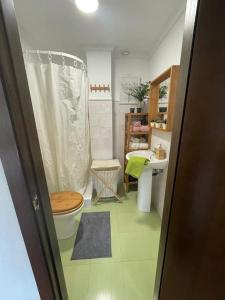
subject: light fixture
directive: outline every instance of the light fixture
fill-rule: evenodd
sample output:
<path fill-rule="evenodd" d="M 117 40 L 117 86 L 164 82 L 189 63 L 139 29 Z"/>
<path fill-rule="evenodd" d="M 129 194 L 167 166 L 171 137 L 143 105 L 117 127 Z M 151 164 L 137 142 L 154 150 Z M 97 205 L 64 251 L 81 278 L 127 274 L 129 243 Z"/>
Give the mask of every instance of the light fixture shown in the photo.
<path fill-rule="evenodd" d="M 130 54 L 130 51 L 126 49 L 127 50 L 122 50 L 121 53 L 122 55 L 127 56 Z"/>
<path fill-rule="evenodd" d="M 85 13 L 91 13 L 95 12 L 98 8 L 99 5 L 98 0 L 75 0 L 76 5 L 78 8 L 80 10 Z"/>

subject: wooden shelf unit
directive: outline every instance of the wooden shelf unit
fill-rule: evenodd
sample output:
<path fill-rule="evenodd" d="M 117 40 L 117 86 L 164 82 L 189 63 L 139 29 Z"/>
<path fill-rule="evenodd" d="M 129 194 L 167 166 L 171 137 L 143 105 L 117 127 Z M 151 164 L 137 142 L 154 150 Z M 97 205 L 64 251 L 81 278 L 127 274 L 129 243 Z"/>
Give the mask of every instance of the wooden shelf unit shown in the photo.
<path fill-rule="evenodd" d="M 138 132 L 130 132 L 130 135 L 149 135 L 150 131 L 146 131 L 148 132 L 144 131 L 140 132 L 142 131 Z"/>
<path fill-rule="evenodd" d="M 179 74 L 179 65 L 173 65 L 168 69 L 156 78 L 151 82 L 150 81 L 149 104 L 149 110 L 150 120 L 160 119 L 160 116 L 165 115 L 167 115 L 167 124 L 166 129 L 160 128 L 156 128 L 154 127 L 155 130 L 158 130 L 167 132 L 172 131 L 173 127 L 174 113 L 175 106 L 176 96 L 177 83 Z M 168 94 L 168 105 L 167 112 L 159 112 L 158 110 L 159 96 L 159 90 L 160 84 L 166 80 L 166 79 L 170 78 Z"/>
<path fill-rule="evenodd" d="M 126 113 L 125 116 L 125 128 L 124 149 L 124 182 L 126 187 L 126 191 L 127 191 L 129 190 L 129 186 L 137 184 L 137 180 L 130 180 L 130 176 L 129 176 L 125 174 L 126 164 L 127 166 L 126 154 L 129 152 L 140 150 L 147 150 L 150 148 L 151 140 L 151 134 L 150 117 L 149 113 Z M 142 136 L 146 139 L 148 144 L 148 148 L 140 148 L 136 149 L 130 148 L 130 138 L 134 136 L 140 137 Z M 134 121 L 140 121 L 144 118 L 147 120 L 150 130 L 146 132 L 147 131 L 140 131 L 136 132 L 130 131 L 130 127 Z"/>

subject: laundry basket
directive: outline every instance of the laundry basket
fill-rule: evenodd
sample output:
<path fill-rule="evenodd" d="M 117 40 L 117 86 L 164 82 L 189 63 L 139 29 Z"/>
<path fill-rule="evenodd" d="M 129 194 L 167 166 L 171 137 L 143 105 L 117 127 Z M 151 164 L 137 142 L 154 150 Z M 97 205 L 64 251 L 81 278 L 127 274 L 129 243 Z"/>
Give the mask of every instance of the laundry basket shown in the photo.
<path fill-rule="evenodd" d="M 94 188 L 96 189 L 97 195 L 98 197 L 100 193 L 100 198 L 106 198 L 115 197 L 115 193 L 117 193 L 118 177 L 119 173 L 118 171 L 121 167 L 120 163 L 118 159 L 114 159 L 114 160 L 95 161 L 94 160 L 92 165 L 95 169 L 95 173 L 104 180 L 104 182 L 114 191 L 114 195 L 106 186 L 102 181 L 94 177 Z"/>
<path fill-rule="evenodd" d="M 114 193 L 117 193 L 118 177 L 118 175 L 115 177 L 114 176 L 116 171 L 115 170 L 111 170 L 109 171 L 97 171 L 97 172 L 102 179 L 103 177 L 105 181 L 109 182 L 111 178 L 114 178 L 113 182 L 111 182 L 109 186 L 113 189 Z M 100 198 L 107 198 L 114 197 L 114 195 L 109 189 L 105 188 L 104 184 L 101 182 L 95 179 L 94 181 L 94 185 L 98 196 L 100 192 L 104 187 L 104 190 L 101 195 Z"/>

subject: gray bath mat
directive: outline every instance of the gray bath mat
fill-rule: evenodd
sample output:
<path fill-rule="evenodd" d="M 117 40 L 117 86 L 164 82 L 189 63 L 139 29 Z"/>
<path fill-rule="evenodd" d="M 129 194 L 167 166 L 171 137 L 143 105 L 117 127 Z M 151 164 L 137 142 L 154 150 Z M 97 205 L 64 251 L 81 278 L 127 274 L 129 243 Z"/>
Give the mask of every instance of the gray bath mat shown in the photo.
<path fill-rule="evenodd" d="M 71 260 L 88 259 L 98 258 L 111 257 L 112 256 L 111 247 L 111 241 L 110 218 L 110 212 L 93 212 L 91 213 L 82 213 L 81 219 L 79 225 Z"/>

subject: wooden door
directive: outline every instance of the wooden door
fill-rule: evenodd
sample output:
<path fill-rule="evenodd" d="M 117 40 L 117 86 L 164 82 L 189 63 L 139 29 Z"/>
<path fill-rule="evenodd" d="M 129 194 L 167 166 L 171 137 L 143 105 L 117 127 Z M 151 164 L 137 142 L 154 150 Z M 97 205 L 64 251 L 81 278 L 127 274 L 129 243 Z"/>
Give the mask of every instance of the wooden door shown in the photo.
<path fill-rule="evenodd" d="M 0 89 L 0 154 L 2 162 L 22 232 L 41 298 L 45 300 L 58 299 L 67 299 L 67 294 L 60 256 L 50 205 L 48 192 L 37 134 L 23 59 L 23 57 L 13 5 L 13 1 L 9 0 L 0 0 L 0 78 L 1 82 Z"/>
<path fill-rule="evenodd" d="M 177 158 L 173 157 L 174 172 L 170 174 L 168 181 L 172 185 L 167 190 L 167 199 L 171 204 L 171 210 L 166 208 L 163 219 L 167 218 L 169 226 L 164 238 L 166 249 L 162 262 L 163 266 L 163 271 L 161 279 L 159 300 L 225 300 L 225 167 L 225 41 L 224 37 L 225 23 L 224 13 L 225 9 L 225 2 L 217 0 L 203 0 L 201 1 L 191 1 L 197 11 L 196 19 L 192 14 L 193 19 L 191 23 L 186 22 L 186 30 L 192 31 L 187 48 L 183 48 L 181 67 L 185 65 L 188 55 L 188 68 L 181 70 L 181 88 L 177 100 L 184 109 L 184 113 L 180 121 L 180 129 L 176 131 L 172 146 L 172 155 L 178 150 Z"/>

